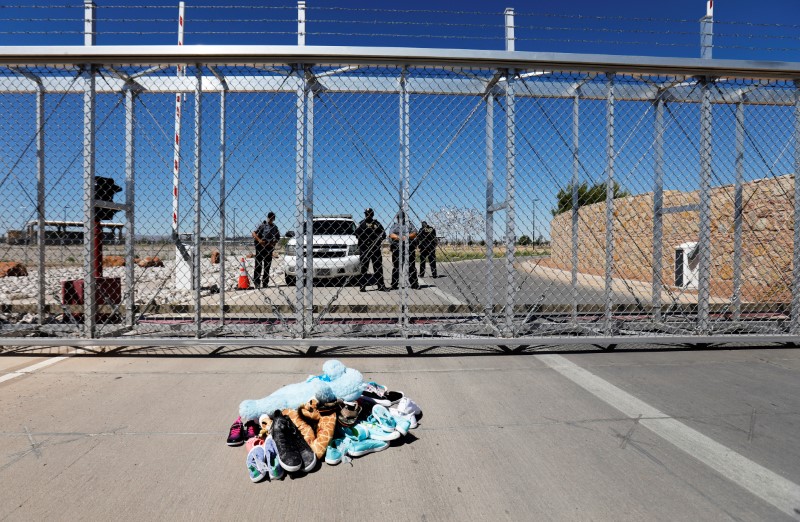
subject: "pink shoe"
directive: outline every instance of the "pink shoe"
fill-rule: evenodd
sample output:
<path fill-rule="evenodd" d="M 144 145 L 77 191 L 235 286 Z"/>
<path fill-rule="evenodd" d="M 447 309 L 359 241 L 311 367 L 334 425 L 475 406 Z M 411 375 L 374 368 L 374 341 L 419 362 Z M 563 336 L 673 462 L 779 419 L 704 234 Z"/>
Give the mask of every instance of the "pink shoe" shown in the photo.
<path fill-rule="evenodd" d="M 227 440 L 227 446 L 239 446 L 243 444 L 245 439 L 244 427 L 239 416 L 231 426 Z"/>
<path fill-rule="evenodd" d="M 248 439 L 245 443 L 245 447 L 248 453 L 256 446 L 264 444 L 264 440 L 259 437 L 253 437 Z"/>

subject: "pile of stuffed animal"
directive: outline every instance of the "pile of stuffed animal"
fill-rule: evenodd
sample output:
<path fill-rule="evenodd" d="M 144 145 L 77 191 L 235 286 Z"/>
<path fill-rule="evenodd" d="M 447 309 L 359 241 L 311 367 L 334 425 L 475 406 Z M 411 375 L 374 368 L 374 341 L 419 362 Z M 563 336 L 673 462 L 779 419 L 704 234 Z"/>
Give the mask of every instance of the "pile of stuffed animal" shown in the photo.
<path fill-rule="evenodd" d="M 422 413 L 417 404 L 402 393 L 373 382 L 365 382 L 361 373 L 354 369 L 345 367 L 339 360 L 329 360 L 323 364 L 323 374 L 311 377 L 303 382 L 287 385 L 261 400 L 245 400 L 240 404 L 238 417 L 231 427 L 227 440 L 229 446 L 245 446 L 247 450 L 246 468 L 252 482 L 281 479 L 286 472 L 311 471 L 322 460 L 331 465 L 388 448 L 391 441 L 407 435 L 409 429 L 416 428 Z"/>

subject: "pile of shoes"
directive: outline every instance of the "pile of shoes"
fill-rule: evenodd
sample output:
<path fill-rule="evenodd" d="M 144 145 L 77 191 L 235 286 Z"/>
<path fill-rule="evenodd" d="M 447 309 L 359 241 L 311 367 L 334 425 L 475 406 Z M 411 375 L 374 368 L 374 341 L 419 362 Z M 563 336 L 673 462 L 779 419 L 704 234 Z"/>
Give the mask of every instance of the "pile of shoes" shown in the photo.
<path fill-rule="evenodd" d="M 260 416 L 258 423 L 250 421 L 243 424 L 240 417 L 231 426 L 227 440 L 229 446 L 244 446 L 247 450 L 246 467 L 251 481 L 280 480 L 286 472 L 311 472 L 322 459 L 331 466 L 371 453 L 387 449 L 391 442 L 408 434 L 409 430 L 417 427 L 423 412 L 416 403 L 401 392 L 391 390 L 374 382 L 367 382 L 364 387 L 361 397 L 354 401 L 337 400 L 323 403 L 314 398 L 296 409 L 275 410 L 270 414 Z"/>

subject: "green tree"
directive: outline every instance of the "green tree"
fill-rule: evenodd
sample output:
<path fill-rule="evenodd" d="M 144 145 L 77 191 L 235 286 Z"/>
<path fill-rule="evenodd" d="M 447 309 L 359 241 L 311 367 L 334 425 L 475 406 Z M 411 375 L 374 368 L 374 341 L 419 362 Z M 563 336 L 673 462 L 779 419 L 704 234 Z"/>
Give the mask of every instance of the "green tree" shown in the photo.
<path fill-rule="evenodd" d="M 596 183 L 591 186 L 584 182 L 577 186 L 579 208 L 580 207 L 606 201 L 607 186 L 606 182 Z M 567 186 L 559 190 L 557 194 L 557 206 L 550 210 L 553 216 L 572 210 L 572 194 L 573 186 L 570 182 Z M 615 199 L 629 196 L 631 194 L 625 190 L 615 181 L 613 185 L 613 198 Z"/>
<path fill-rule="evenodd" d="M 526 235 L 521 235 L 523 236 L 520 236 L 517 242 L 518 245 L 523 246 L 527 246 L 531 244 L 532 243 L 531 238 Z"/>

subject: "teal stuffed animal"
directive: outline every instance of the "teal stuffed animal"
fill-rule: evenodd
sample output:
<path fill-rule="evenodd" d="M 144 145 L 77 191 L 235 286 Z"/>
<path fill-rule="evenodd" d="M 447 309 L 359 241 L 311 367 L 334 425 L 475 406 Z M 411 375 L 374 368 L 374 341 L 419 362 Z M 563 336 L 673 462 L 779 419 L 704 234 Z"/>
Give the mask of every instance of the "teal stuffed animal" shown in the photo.
<path fill-rule="evenodd" d="M 365 385 L 362 374 L 357 370 L 345 367 L 339 360 L 328 360 L 322 365 L 323 374 L 316 376 L 311 376 L 304 382 L 291 384 L 280 388 L 270 395 L 258 400 L 245 400 L 240 404 L 239 411 L 242 422 L 253 420 L 257 421 L 262 414 L 272 414 L 275 410 L 296 409 L 314 397 L 320 402 L 329 402 L 340 398 L 346 401 L 354 401 L 360 397 Z"/>

